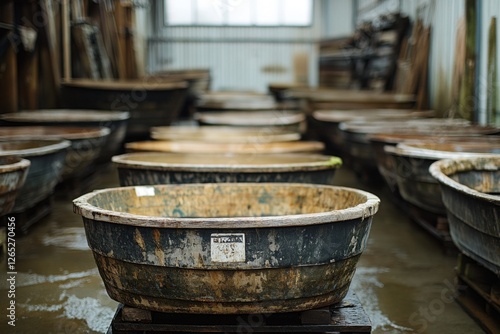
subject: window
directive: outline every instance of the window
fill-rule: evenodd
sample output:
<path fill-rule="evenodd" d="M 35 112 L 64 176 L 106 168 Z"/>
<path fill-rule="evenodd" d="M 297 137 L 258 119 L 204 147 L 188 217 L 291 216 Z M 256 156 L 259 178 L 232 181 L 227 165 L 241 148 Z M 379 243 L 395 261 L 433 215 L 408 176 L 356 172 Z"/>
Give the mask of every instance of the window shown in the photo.
<path fill-rule="evenodd" d="M 165 0 L 165 16 L 167 25 L 215 25 L 220 26 L 222 25 L 233 26 L 311 26 L 312 14 L 313 0 Z"/>

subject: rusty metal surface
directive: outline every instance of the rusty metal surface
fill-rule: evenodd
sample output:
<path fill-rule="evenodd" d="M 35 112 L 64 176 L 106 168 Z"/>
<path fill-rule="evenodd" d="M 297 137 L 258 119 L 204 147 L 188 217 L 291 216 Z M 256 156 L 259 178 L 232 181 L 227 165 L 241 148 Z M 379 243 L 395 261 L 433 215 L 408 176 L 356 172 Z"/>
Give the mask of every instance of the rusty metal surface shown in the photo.
<path fill-rule="evenodd" d="M 20 188 L 24 185 L 30 164 L 29 160 L 18 158 L 20 157 L 9 156 L 4 157 L 0 157 L 0 216 L 7 214 L 13 209 L 14 203 Z"/>
<path fill-rule="evenodd" d="M 219 154 L 134 153 L 113 157 L 113 161 L 117 167 L 121 186 L 157 184 L 204 183 L 235 182 L 281 182 L 327 184 L 332 184 L 336 169 L 340 167 L 342 163 L 341 159 L 336 157 L 311 154 L 271 154 L 258 156 L 239 154 Z"/>
<path fill-rule="evenodd" d="M 85 195 L 74 201 L 74 210 L 83 217 L 88 244 L 92 250 L 102 278 L 111 297 L 125 304 L 162 311 L 204 313 L 283 312 L 311 308 L 332 303 L 341 299 L 347 290 L 360 254 L 365 249 L 372 219 L 378 208 L 379 198 L 359 190 L 320 185 L 262 183 L 210 184 L 146 186 L 110 189 Z M 219 243 L 230 243 L 229 250 Z"/>
<path fill-rule="evenodd" d="M 110 132 L 101 150 L 99 158 L 97 160 L 98 163 L 108 162 L 112 156 L 118 153 L 122 147 L 126 134 L 128 121 L 131 113 L 118 111 L 91 110 L 73 109 L 48 109 L 46 110 L 27 111 L 1 115 L 0 119 L 3 125 L 28 126 L 38 125 L 41 126 L 73 127 L 98 128 L 104 127 L 109 128 Z"/>
<path fill-rule="evenodd" d="M 500 276 L 500 155 L 493 155 L 489 157 L 479 157 L 461 158 L 437 161 L 431 166 L 430 171 L 441 185 L 443 201 L 447 211 L 452 239 L 460 250 Z"/>
<path fill-rule="evenodd" d="M 68 150 L 62 175 L 63 179 L 76 178 L 86 173 L 89 166 L 93 164 L 98 157 L 105 143 L 110 132 L 108 128 L 61 127 L 48 126 L 21 126 L 17 127 L 0 127 L 0 140 L 27 139 L 35 140 L 40 139 L 44 140 L 51 139 L 65 139 L 70 141 L 71 145 Z"/>
<path fill-rule="evenodd" d="M 14 141 L 0 141 L 0 156 L 6 156 L 15 155 L 29 160 L 31 164 L 24 184 L 20 189 L 12 212 L 21 212 L 33 206 L 37 203 L 51 195 L 56 185 L 61 179 L 65 159 L 70 142 L 65 140 L 38 140 L 34 141 L 28 140 L 23 141 L 18 140 Z"/>

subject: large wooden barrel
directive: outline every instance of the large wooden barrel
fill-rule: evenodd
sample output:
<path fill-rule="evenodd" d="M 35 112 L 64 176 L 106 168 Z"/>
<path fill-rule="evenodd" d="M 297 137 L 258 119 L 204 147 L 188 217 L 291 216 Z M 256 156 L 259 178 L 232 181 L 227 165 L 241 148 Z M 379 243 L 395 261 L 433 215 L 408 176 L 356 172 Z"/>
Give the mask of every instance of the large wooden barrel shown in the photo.
<path fill-rule="evenodd" d="M 336 169 L 341 166 L 341 160 L 336 157 L 310 154 L 268 154 L 264 155 L 230 154 L 162 153 L 134 153 L 113 157 L 113 161 L 118 169 L 119 178 L 121 186 L 157 184 L 202 183 L 237 182 L 284 182 L 326 184 L 332 184 Z"/>
<path fill-rule="evenodd" d="M 0 119 L 3 125 L 28 126 L 32 126 L 36 125 L 41 126 L 73 127 L 100 128 L 105 127 L 111 130 L 100 152 L 99 163 L 107 163 L 113 155 L 117 154 L 122 148 L 126 133 L 128 121 L 130 117 L 129 112 L 94 110 L 71 109 L 45 109 L 47 110 L 25 111 L 1 115 Z"/>
<path fill-rule="evenodd" d="M 66 108 L 94 109 L 129 112 L 131 120 L 127 129 L 127 137 L 148 137 L 150 127 L 160 125 L 168 125 L 177 119 L 184 103 L 188 87 L 186 81 L 170 81 L 152 77 L 138 80 L 122 81 L 96 81 L 84 79 L 79 79 L 61 83 L 64 102 Z"/>
<path fill-rule="evenodd" d="M 441 184 L 443 202 L 446 208 L 452 240 L 461 251 L 495 273 L 500 276 L 500 155 L 496 154 L 488 157 L 472 157 L 437 161 L 430 166 L 430 172 Z"/>
<path fill-rule="evenodd" d="M 0 127 L 0 140 L 15 139 L 31 139 L 35 140 L 40 139 L 65 139 L 71 142 L 65 161 L 62 175 L 63 179 L 76 178 L 83 176 L 92 170 L 92 166 L 98 157 L 107 140 L 110 130 L 104 127 L 98 128 L 72 127 L 34 126 L 20 126 L 18 127 Z"/>
<path fill-rule="evenodd" d="M 24 184 L 19 190 L 12 213 L 21 213 L 35 206 L 40 202 L 48 198 L 53 192 L 55 187 L 61 179 L 61 177 L 68 148 L 71 146 L 70 142 L 65 140 L 10 140 L 8 141 L 0 141 L 0 157 L 11 156 L 18 156 L 26 159 L 30 161 L 30 167 Z M 25 222 L 20 219 L 17 226 L 21 231 L 26 232 L 30 225 L 21 225 Z"/>
<path fill-rule="evenodd" d="M 435 214 L 446 215 L 446 210 L 443 203 L 439 184 L 432 176 L 429 171 L 430 165 L 438 160 L 450 158 L 471 157 L 500 153 L 500 137 L 496 136 L 491 138 L 472 137 L 460 140 L 449 140 L 441 142 L 422 142 L 424 141 L 402 143 L 394 147 L 386 147 L 386 151 L 392 152 L 395 156 L 398 188 L 401 195 L 405 200 L 421 209 Z"/>
<path fill-rule="evenodd" d="M 164 127 L 155 127 L 151 128 L 151 137 L 157 140 L 180 141 L 205 142 L 226 143 L 258 143 L 277 142 L 296 141 L 301 138 L 300 134 L 296 132 L 278 128 L 258 127 L 247 127 L 243 128 L 239 127 L 223 126 L 168 126 Z"/>
<path fill-rule="evenodd" d="M 255 155 L 260 154 L 293 153 L 321 153 L 324 149 L 324 145 L 322 142 L 312 141 L 273 142 L 256 143 L 227 143 L 195 142 L 173 141 L 158 141 L 147 141 L 126 143 L 125 147 L 128 151 L 137 152 L 159 152 L 182 153 L 239 153 Z"/>
<path fill-rule="evenodd" d="M 140 186 L 99 190 L 74 200 L 74 211 L 82 216 L 88 242 L 109 296 L 123 304 L 164 312 L 223 314 L 246 313 L 290 312 L 316 308 L 340 302 L 347 292 L 359 258 L 366 246 L 372 219 L 378 209 L 379 198 L 360 190 L 323 185 L 280 183 L 211 183 L 203 184 Z"/>

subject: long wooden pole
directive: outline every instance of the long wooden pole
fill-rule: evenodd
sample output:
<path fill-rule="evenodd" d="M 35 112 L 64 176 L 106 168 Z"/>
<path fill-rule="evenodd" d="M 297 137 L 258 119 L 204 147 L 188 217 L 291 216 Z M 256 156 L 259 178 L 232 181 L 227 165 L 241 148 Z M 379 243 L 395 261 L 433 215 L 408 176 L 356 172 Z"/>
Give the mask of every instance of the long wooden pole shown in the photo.
<path fill-rule="evenodd" d="M 63 69 L 64 77 L 65 81 L 71 81 L 71 47 L 70 42 L 71 44 L 70 33 L 70 26 L 69 22 L 70 22 L 68 6 L 68 0 L 62 0 L 62 27 L 63 49 Z"/>

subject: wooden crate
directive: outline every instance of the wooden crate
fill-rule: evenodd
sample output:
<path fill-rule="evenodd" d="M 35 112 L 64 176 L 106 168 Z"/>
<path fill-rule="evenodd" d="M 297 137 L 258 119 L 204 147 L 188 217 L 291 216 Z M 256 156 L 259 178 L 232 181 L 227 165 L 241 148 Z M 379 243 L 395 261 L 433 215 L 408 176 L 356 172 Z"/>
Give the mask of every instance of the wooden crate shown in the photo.
<path fill-rule="evenodd" d="M 456 268 L 459 290 L 459 294 L 456 300 L 469 315 L 488 333 L 500 333 L 500 278 L 495 274 L 461 252 L 458 257 L 457 270 Z"/>
<path fill-rule="evenodd" d="M 280 333 L 324 333 L 328 332 L 345 333 L 371 333 L 371 324 L 358 299 L 352 292 L 340 303 L 323 308 L 299 312 L 264 314 L 217 315 L 182 314 L 153 312 L 126 306 L 120 304 L 109 328 L 107 334 L 164 333 L 184 332 L 191 333 L 248 333 L 253 332 Z"/>

